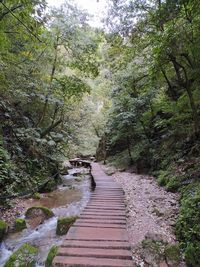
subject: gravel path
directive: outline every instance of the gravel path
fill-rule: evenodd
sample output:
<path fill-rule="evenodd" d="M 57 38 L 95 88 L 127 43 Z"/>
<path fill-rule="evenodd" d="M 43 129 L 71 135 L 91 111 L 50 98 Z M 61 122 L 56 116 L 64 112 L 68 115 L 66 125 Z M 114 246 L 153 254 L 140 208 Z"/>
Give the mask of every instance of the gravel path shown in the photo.
<path fill-rule="evenodd" d="M 112 176 L 122 187 L 125 193 L 125 197 L 127 212 L 127 224 L 129 239 L 132 246 L 132 249 L 135 260 L 140 266 L 169 266 L 165 262 L 157 265 L 155 264 L 145 265 L 144 258 L 141 257 L 141 241 L 148 239 L 167 242 L 173 245 L 176 241 L 174 233 L 174 225 L 179 209 L 178 201 L 179 195 L 174 193 L 166 192 L 163 187 L 158 186 L 154 178 L 146 175 L 138 175 L 133 173 L 123 172 L 115 172 Z"/>

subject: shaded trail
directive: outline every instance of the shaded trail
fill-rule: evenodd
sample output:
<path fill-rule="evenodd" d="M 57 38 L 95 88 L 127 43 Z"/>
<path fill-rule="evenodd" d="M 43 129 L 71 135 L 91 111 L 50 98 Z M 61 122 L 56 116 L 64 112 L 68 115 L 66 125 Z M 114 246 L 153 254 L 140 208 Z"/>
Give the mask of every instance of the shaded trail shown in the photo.
<path fill-rule="evenodd" d="M 122 188 L 114 181 L 112 177 L 106 175 L 102 170 L 98 163 L 92 163 L 92 174 L 96 183 L 96 187 L 87 206 L 81 214 L 79 218 L 71 228 L 66 236 L 66 238 L 61 247 L 59 248 L 58 253 L 53 262 L 53 267 L 64 266 L 99 266 L 110 267 L 114 266 L 119 267 L 133 267 L 132 255 L 130 249 L 130 245 L 128 241 L 126 226 L 125 208 L 124 201 L 124 194 Z"/>

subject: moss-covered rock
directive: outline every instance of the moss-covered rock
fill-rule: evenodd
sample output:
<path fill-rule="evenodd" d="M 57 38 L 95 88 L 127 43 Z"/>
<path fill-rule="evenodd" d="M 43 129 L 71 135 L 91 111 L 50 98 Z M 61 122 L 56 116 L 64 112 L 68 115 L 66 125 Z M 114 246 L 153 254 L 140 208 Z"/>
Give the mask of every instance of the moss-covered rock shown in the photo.
<path fill-rule="evenodd" d="M 174 244 L 172 245 L 168 244 L 165 248 L 165 256 L 167 260 L 167 262 L 169 266 L 174 266 L 172 267 L 178 266 L 181 260 L 181 256 L 180 249 L 178 244 Z"/>
<path fill-rule="evenodd" d="M 15 221 L 14 230 L 15 232 L 19 232 L 26 228 L 27 228 L 25 219 L 19 218 L 18 217 Z"/>
<path fill-rule="evenodd" d="M 0 220 L 0 243 L 2 241 L 7 231 L 8 226 L 6 222 L 2 220 Z"/>
<path fill-rule="evenodd" d="M 57 253 L 58 249 L 58 247 L 54 245 L 49 251 L 47 258 L 45 262 L 45 267 L 52 267 L 52 262 Z"/>
<path fill-rule="evenodd" d="M 76 221 L 77 217 L 75 216 L 70 217 L 58 218 L 56 232 L 57 235 L 63 235 L 67 233 L 72 224 Z"/>
<path fill-rule="evenodd" d="M 159 266 L 159 263 L 164 261 L 164 250 L 165 244 L 163 241 L 159 240 L 154 240 L 150 238 L 145 238 L 142 242 L 141 255 L 145 262 L 149 264 L 150 266 L 155 267 Z"/>
<path fill-rule="evenodd" d="M 81 182 L 82 179 L 80 178 L 76 178 L 75 181 L 77 182 Z"/>
<path fill-rule="evenodd" d="M 4 267 L 33 267 L 35 266 L 36 258 L 38 251 L 38 249 L 28 244 L 25 244 L 18 249 L 18 250 L 13 253 L 5 264 Z"/>
<path fill-rule="evenodd" d="M 44 215 L 46 220 L 47 219 L 48 219 L 54 216 L 54 214 L 49 208 L 41 206 L 34 206 L 32 207 L 27 209 L 26 213 L 25 214 L 26 218 L 34 218 L 35 216 Z"/>
<path fill-rule="evenodd" d="M 40 199 L 41 197 L 39 193 L 37 192 L 33 194 L 32 198 L 35 199 Z"/>

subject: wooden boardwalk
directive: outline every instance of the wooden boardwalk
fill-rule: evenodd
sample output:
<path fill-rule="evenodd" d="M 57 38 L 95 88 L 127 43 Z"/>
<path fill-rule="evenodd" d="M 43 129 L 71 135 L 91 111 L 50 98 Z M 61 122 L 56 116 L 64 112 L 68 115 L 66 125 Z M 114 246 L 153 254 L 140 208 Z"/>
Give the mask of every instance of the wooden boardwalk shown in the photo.
<path fill-rule="evenodd" d="M 124 195 L 121 188 L 112 178 L 104 173 L 98 163 L 92 163 L 92 174 L 96 183 L 96 189 L 92 194 L 89 202 L 86 207 L 67 234 L 65 240 L 59 249 L 57 255 L 53 261 L 53 267 L 64 266 L 78 266 L 111 267 L 115 266 L 118 267 L 133 267 L 132 255 L 130 249 L 126 228 L 125 208 L 124 201 Z"/>

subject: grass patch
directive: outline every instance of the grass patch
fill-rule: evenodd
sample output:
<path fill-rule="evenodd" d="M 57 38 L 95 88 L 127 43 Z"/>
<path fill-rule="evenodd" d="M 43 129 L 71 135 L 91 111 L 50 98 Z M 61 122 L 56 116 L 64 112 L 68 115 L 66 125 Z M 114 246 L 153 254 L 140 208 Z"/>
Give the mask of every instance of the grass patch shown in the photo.
<path fill-rule="evenodd" d="M 54 245 L 49 251 L 48 256 L 47 254 L 47 258 L 45 262 L 45 267 L 52 267 L 52 262 L 57 253 L 58 249 L 58 247 Z"/>

